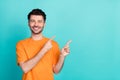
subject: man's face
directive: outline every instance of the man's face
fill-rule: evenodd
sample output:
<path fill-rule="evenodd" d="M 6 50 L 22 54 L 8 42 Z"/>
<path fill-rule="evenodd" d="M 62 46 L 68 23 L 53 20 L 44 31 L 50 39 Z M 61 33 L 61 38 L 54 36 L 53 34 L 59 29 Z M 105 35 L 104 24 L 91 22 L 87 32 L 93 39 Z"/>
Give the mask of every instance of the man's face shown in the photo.
<path fill-rule="evenodd" d="M 42 15 L 31 15 L 30 18 L 29 22 L 29 26 L 33 34 L 40 34 L 43 30 L 45 23 L 45 22 Z"/>

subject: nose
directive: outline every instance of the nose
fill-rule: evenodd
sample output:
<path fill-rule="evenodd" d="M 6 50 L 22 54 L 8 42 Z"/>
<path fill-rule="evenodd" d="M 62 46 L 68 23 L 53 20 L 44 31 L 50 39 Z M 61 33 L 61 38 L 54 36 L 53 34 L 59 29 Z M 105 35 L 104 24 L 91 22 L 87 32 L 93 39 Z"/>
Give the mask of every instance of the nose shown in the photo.
<path fill-rule="evenodd" d="M 39 23 L 35 22 L 35 26 L 38 26 L 38 24 Z"/>

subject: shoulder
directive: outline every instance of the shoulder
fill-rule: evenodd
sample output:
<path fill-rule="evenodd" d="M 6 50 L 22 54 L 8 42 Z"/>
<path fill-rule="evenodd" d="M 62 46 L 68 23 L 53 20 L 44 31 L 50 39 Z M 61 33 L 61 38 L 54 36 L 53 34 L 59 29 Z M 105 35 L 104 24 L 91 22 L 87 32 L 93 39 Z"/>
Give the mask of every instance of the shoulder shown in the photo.
<path fill-rule="evenodd" d="M 17 46 L 27 44 L 29 42 L 30 38 L 25 38 L 27 39 L 19 40 L 16 45 Z"/>
<path fill-rule="evenodd" d="M 58 46 L 58 42 L 54 40 L 51 41 L 53 45 Z M 46 38 L 45 36 L 46 41 L 50 40 L 48 39 L 50 38 Z"/>
<path fill-rule="evenodd" d="M 58 45 L 58 43 L 54 40 L 52 40 L 52 42 L 54 45 Z"/>
<path fill-rule="evenodd" d="M 54 47 L 59 47 L 59 45 L 57 41 L 53 40 L 52 39 L 52 43 Z"/>

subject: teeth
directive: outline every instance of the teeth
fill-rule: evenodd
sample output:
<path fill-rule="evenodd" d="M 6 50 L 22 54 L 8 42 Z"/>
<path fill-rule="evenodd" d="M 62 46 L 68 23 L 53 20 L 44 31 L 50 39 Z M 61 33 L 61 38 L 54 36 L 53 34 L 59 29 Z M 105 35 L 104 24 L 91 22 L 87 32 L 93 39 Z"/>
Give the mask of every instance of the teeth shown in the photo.
<path fill-rule="evenodd" d="M 37 27 L 33 27 L 33 29 L 38 30 L 36 29 L 40 29 Z"/>
<path fill-rule="evenodd" d="M 37 29 L 39 28 L 35 28 L 33 29 Z"/>

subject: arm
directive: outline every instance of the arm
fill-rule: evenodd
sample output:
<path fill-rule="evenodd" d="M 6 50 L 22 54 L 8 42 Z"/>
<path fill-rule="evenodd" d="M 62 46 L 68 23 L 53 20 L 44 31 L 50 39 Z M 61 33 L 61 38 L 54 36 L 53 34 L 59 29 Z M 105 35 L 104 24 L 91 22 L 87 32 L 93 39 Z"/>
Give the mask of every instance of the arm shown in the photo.
<path fill-rule="evenodd" d="M 36 56 L 30 59 L 29 60 L 24 62 L 20 62 L 19 64 L 25 74 L 26 73 L 29 71 L 37 64 L 47 51 L 43 49 L 36 55 Z"/>
<path fill-rule="evenodd" d="M 62 48 L 61 53 L 59 57 L 59 59 L 56 65 L 54 66 L 53 67 L 53 72 L 57 74 L 60 72 L 63 66 L 65 58 L 69 53 L 70 52 L 69 47 L 69 43 L 70 45 L 71 41 L 72 40 L 68 41 L 66 45 L 64 45 L 66 46 Z"/>
<path fill-rule="evenodd" d="M 56 74 L 58 74 L 61 70 L 63 66 L 65 58 L 65 56 L 61 55 L 60 55 L 59 59 L 56 65 L 54 66 L 53 67 L 53 72 Z"/>
<path fill-rule="evenodd" d="M 36 64 L 40 61 L 47 51 L 51 49 L 52 47 L 51 40 L 53 39 L 48 40 L 48 41 L 44 46 L 38 53 L 37 55 L 27 61 L 23 62 L 20 62 L 19 64 L 22 69 L 24 73 L 26 73 L 31 70 L 35 65 L 36 67 Z"/>

